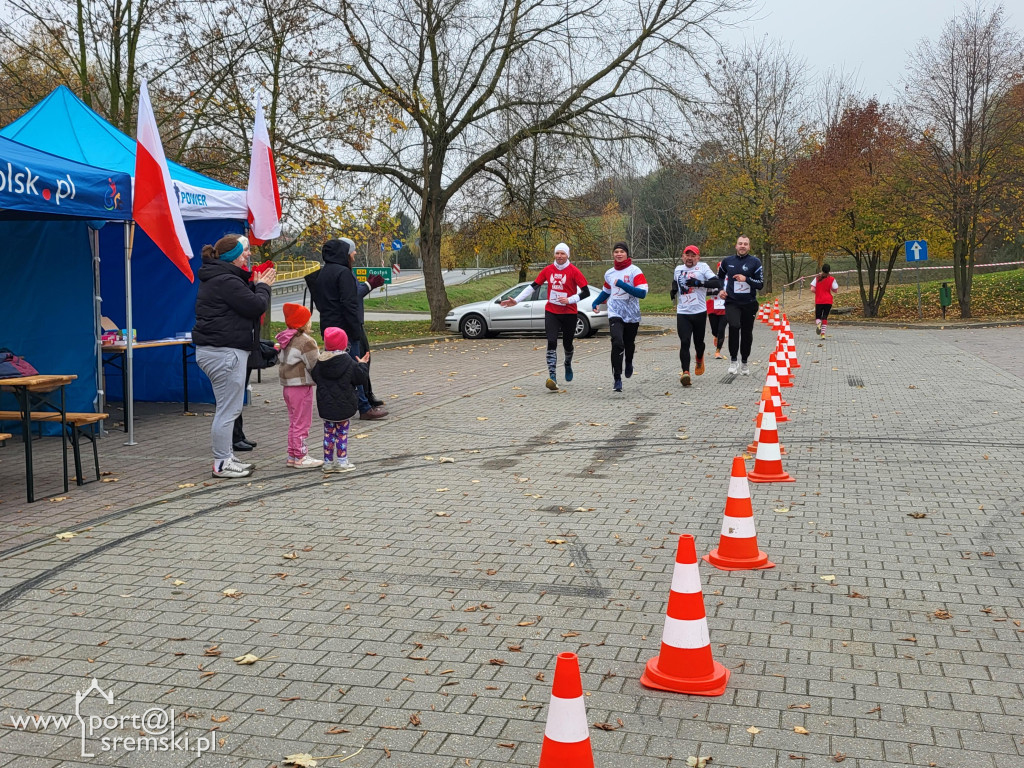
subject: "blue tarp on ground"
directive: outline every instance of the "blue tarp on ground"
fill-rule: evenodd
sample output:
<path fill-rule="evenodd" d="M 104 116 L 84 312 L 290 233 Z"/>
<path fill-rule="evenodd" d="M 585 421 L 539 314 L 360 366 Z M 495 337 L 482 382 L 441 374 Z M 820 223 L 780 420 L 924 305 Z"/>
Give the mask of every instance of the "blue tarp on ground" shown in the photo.
<path fill-rule="evenodd" d="M 106 122 L 63 85 L 19 119 L 0 130 L 1 136 L 78 161 L 134 174 L 135 141 Z M 133 322 L 138 340 L 155 340 L 192 330 L 198 280 L 191 284 L 137 227 L 135 234 L 132 263 L 133 301 Z M 246 214 L 245 193 L 175 163 L 168 164 L 195 257 L 192 261 L 193 272 L 199 272 L 201 245 L 214 242 L 225 233 L 243 233 Z M 180 348 L 158 348 L 136 352 L 134 365 L 135 399 L 142 401 L 180 401 L 182 396 Z M 123 227 L 107 227 L 100 233 L 102 312 L 120 328 L 126 327 Z M 213 402 L 209 382 L 192 364 L 190 368 L 190 401 Z M 107 378 L 107 401 L 116 402 L 123 392 L 120 377 L 112 373 Z"/>

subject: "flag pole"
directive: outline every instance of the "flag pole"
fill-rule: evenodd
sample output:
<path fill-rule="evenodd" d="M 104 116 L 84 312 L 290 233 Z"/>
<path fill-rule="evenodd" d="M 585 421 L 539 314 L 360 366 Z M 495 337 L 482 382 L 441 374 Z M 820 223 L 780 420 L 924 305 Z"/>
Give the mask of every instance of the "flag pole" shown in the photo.
<path fill-rule="evenodd" d="M 127 326 L 126 345 L 126 352 L 123 385 L 125 389 L 127 408 L 125 416 L 128 435 L 128 439 L 125 445 L 132 446 L 137 444 L 134 438 L 134 403 L 133 380 L 133 335 L 131 257 L 132 253 L 135 225 L 135 221 L 127 221 L 125 225 L 125 274 L 126 296 L 126 322 Z"/>

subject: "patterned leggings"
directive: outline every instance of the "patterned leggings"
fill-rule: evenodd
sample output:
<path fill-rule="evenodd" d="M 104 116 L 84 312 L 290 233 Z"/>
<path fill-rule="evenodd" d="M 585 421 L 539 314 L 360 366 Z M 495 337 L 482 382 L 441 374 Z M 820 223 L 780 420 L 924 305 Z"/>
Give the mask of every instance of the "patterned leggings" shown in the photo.
<path fill-rule="evenodd" d="M 325 463 L 331 463 L 336 457 L 339 461 L 347 458 L 347 449 L 350 420 L 344 420 L 335 422 L 324 420 L 324 431 L 323 450 Z"/>

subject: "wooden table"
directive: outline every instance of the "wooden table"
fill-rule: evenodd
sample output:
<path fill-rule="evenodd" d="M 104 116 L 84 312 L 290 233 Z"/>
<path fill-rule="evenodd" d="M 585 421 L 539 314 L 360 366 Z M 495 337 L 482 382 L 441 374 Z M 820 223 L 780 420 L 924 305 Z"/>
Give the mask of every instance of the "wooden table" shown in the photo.
<path fill-rule="evenodd" d="M 61 414 L 61 422 L 64 492 L 69 491 L 69 479 L 67 465 L 67 414 L 65 392 L 66 385 L 77 379 L 77 375 L 40 375 L 0 379 L 0 390 L 13 392 L 18 402 L 25 448 L 27 494 L 29 503 L 34 502 L 34 482 L 31 428 L 32 422 L 32 412 L 37 408 Z M 51 401 L 48 396 L 59 389 L 60 396 L 59 405 Z"/>
<path fill-rule="evenodd" d="M 149 349 L 163 347 L 180 346 L 182 350 L 182 376 L 184 407 L 184 412 L 188 413 L 189 407 L 188 380 L 187 370 L 190 357 L 194 360 L 195 350 L 193 342 L 188 339 L 165 339 L 163 340 L 133 342 L 132 347 L 133 351 L 141 349 Z M 128 415 L 127 388 L 124 384 L 125 370 L 125 358 L 127 351 L 127 344 L 120 343 L 111 345 L 103 345 L 102 349 L 104 365 L 110 365 L 120 372 L 122 376 L 122 398 L 124 418 L 124 430 L 128 432 Z"/>

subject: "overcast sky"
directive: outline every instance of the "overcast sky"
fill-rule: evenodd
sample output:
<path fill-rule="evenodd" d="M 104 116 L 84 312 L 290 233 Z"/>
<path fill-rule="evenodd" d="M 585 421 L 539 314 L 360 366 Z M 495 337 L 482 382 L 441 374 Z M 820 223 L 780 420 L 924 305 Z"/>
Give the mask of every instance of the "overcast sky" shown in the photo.
<path fill-rule="evenodd" d="M 812 73 L 823 73 L 833 66 L 857 72 L 864 95 L 877 95 L 882 101 L 891 101 L 897 96 L 899 78 L 905 71 L 908 53 L 923 36 L 936 40 L 948 19 L 965 6 L 965 0 L 762 0 L 754 20 L 744 25 L 744 36 L 749 39 L 764 34 L 791 44 L 796 52 L 805 57 Z M 1015 1 L 1003 3 L 1009 22 L 1019 29 L 1024 23 L 1024 6 Z"/>

